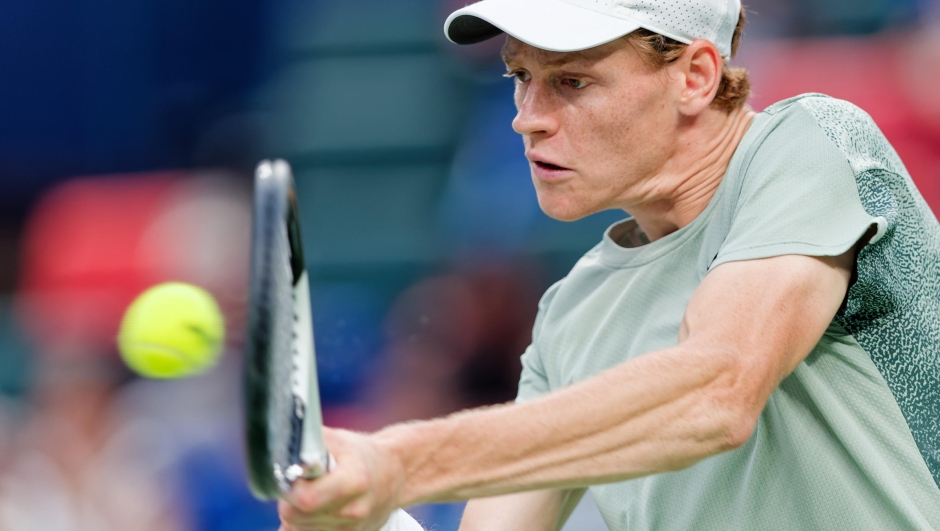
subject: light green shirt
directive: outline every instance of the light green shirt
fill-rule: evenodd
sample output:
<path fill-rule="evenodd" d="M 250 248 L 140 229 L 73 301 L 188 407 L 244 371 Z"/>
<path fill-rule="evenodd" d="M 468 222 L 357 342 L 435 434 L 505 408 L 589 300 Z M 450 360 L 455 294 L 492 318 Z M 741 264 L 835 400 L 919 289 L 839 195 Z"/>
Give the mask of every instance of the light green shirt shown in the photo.
<path fill-rule="evenodd" d="M 611 530 L 740 531 L 771 530 L 940 530 L 940 227 L 887 142 L 867 115 L 850 104 L 818 95 L 807 95 L 776 104 L 757 116 L 738 148 L 719 187 L 706 209 L 690 225 L 649 244 L 631 219 L 609 228 L 602 241 L 576 264 L 567 277 L 550 288 L 541 301 L 531 344 L 524 354 L 518 401 L 526 401 L 577 382 L 635 357 L 676 345 L 686 304 L 707 273 L 722 263 L 784 255 L 837 256 L 852 248 L 872 225 L 879 230 L 857 260 L 858 279 L 849 291 L 848 301 L 811 354 L 772 394 L 748 443 L 738 449 L 708 458 L 685 470 L 590 488 L 604 518 Z"/>

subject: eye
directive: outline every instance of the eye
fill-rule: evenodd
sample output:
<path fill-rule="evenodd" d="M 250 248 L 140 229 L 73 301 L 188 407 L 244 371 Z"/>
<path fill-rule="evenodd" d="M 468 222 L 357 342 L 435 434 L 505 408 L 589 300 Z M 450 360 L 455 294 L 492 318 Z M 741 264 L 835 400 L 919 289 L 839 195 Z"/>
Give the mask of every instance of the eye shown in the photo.
<path fill-rule="evenodd" d="M 562 82 L 570 87 L 574 89 L 582 89 L 588 86 L 587 82 L 583 80 L 575 78 L 565 78 Z"/>
<path fill-rule="evenodd" d="M 508 72 L 505 74 L 503 74 L 503 77 L 510 78 L 517 82 L 524 82 L 528 81 L 529 77 L 527 72 L 520 70 Z"/>

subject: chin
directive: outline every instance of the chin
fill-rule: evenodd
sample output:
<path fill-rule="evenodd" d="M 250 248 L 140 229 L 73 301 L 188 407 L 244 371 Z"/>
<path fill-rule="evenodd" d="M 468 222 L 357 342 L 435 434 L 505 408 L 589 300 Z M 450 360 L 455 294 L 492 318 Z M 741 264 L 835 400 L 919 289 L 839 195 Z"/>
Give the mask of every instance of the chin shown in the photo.
<path fill-rule="evenodd" d="M 566 222 L 578 221 L 594 212 L 584 210 L 577 207 L 564 200 L 556 201 L 539 194 L 538 199 L 541 210 L 548 216 L 556 220 Z"/>

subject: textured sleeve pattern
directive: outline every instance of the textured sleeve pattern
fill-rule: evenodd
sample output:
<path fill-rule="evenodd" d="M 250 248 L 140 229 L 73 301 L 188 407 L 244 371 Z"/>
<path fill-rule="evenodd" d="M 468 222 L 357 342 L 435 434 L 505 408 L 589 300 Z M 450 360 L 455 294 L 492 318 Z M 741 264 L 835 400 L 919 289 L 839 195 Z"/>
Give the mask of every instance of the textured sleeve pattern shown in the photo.
<path fill-rule="evenodd" d="M 801 104 L 791 104 L 765 111 L 775 115 L 772 123 L 757 142 L 755 150 L 742 169 L 740 182 L 733 189 L 737 194 L 733 201 L 728 233 L 710 269 L 728 261 L 749 260 L 791 254 L 814 256 L 837 256 L 852 248 L 874 224 L 882 230 L 886 221 L 866 212 L 860 198 L 854 171 L 841 149 L 829 138 L 810 113 Z"/>
<path fill-rule="evenodd" d="M 914 184 L 896 153 L 867 114 L 847 102 L 823 98 L 809 98 L 801 102 L 835 145 L 842 150 L 855 173 L 862 202 L 868 212 L 887 221 L 883 237 L 865 248 L 859 255 L 857 265 L 857 280 L 850 290 L 846 307 L 836 319 L 869 354 L 894 395 L 935 483 L 940 487 L 940 225 Z"/>

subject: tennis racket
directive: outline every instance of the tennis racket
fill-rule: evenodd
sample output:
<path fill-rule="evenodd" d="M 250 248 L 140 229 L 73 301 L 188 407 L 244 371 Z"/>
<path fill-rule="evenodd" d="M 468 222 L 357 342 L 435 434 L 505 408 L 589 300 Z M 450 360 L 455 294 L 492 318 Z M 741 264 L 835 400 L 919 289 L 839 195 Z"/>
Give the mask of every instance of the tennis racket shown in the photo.
<path fill-rule="evenodd" d="M 317 381 L 308 278 L 302 249 L 296 194 L 291 170 L 286 162 L 279 160 L 259 163 L 255 177 L 255 187 L 248 339 L 244 378 L 249 480 L 252 491 L 261 499 L 273 499 L 288 491 L 296 479 L 317 477 L 328 471 L 329 459 L 322 435 L 322 420 Z"/>
<path fill-rule="evenodd" d="M 249 485 L 257 498 L 269 500 L 289 493 L 294 482 L 301 478 L 312 479 L 329 472 L 331 460 L 323 440 L 321 407 L 317 379 L 309 284 L 301 241 L 297 197 L 290 167 L 284 160 L 261 161 L 257 168 L 254 183 L 254 208 L 247 352 L 244 368 L 244 401 L 246 421 Z M 392 514 L 382 531 L 422 531 L 422 527 L 401 509 Z"/>

